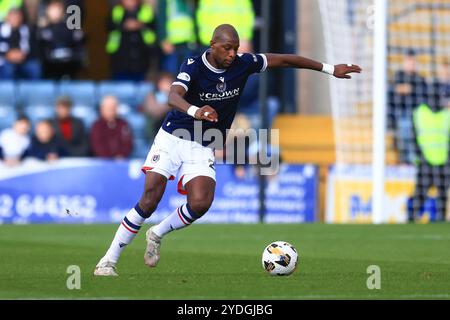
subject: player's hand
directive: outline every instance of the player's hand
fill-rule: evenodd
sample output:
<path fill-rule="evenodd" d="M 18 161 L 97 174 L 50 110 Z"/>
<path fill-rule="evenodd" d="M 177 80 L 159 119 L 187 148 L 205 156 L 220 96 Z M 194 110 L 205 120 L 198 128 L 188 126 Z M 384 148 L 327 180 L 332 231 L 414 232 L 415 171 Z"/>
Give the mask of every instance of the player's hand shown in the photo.
<path fill-rule="evenodd" d="M 199 109 L 195 114 L 195 118 L 199 120 L 204 120 L 212 122 L 218 122 L 218 115 L 217 113 L 211 106 L 207 105 Z"/>
<path fill-rule="evenodd" d="M 353 73 L 361 73 L 362 69 L 358 66 L 353 64 L 340 64 L 334 66 L 335 68 L 334 75 L 336 78 L 343 79 L 349 79 L 353 78 L 348 74 Z"/>

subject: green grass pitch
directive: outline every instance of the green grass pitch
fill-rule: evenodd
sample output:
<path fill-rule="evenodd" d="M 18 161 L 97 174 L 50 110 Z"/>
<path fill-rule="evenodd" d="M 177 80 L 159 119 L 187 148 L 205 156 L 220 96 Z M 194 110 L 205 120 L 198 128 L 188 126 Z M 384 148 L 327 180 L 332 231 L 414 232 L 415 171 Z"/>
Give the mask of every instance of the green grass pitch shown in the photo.
<path fill-rule="evenodd" d="M 408 225 L 326 225 L 322 224 L 264 225 L 198 225 L 167 235 L 163 242 L 161 260 L 157 268 L 151 269 L 144 265 L 145 232 L 141 232 L 125 250 L 118 265 L 119 277 L 101 278 L 92 275 L 95 264 L 106 251 L 118 225 L 0 225 L 0 299 L 243 299 L 450 299 L 450 224 Z M 299 266 L 295 273 L 288 277 L 271 277 L 262 270 L 261 255 L 265 245 L 277 240 L 288 241 L 296 247 L 299 253 Z M 66 272 L 68 265 L 78 265 L 81 269 L 81 290 L 67 290 L 66 281 L 69 276 Z M 369 276 L 366 269 L 371 265 L 378 265 L 381 270 L 381 290 L 368 290 L 366 283 Z"/>

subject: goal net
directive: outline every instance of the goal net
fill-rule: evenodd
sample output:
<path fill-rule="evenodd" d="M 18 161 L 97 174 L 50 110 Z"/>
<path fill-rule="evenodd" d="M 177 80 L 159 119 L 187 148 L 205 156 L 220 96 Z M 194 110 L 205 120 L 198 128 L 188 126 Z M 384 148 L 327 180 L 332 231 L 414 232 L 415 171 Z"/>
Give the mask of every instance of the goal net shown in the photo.
<path fill-rule="evenodd" d="M 449 164 L 448 155 L 450 83 L 450 2 L 433 0 L 388 0 L 385 20 L 387 33 L 385 62 L 383 66 L 387 71 L 385 92 L 374 92 L 375 71 L 381 66 L 374 64 L 374 55 L 377 50 L 374 34 L 377 24 L 375 13 L 380 2 L 376 0 L 320 0 L 322 23 L 324 30 L 328 63 L 356 63 L 364 69 L 363 74 L 355 76 L 351 81 L 331 79 L 331 101 L 335 136 L 336 164 L 330 171 L 328 183 L 326 221 L 339 223 L 356 222 L 373 222 L 373 188 L 376 178 L 382 178 L 384 187 L 382 201 L 383 208 L 381 223 L 395 222 L 443 220 L 448 210 Z M 374 96 L 386 94 L 384 124 L 374 119 Z M 374 147 L 374 128 L 381 125 L 384 133 L 383 141 L 384 153 L 378 153 Z M 383 157 L 384 177 L 373 177 L 373 162 L 378 157 Z"/>

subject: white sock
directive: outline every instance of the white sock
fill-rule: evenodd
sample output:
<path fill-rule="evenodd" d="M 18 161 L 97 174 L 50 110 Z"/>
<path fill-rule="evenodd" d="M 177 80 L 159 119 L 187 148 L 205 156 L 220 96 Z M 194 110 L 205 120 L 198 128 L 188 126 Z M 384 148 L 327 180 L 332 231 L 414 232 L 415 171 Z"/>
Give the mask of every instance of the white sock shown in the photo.
<path fill-rule="evenodd" d="M 133 240 L 139 231 L 146 218 L 143 217 L 144 213 L 138 204 L 134 208 L 129 211 L 122 221 L 108 250 L 105 256 L 108 260 L 117 263 L 121 253 L 126 246 Z"/>
<path fill-rule="evenodd" d="M 190 209 L 189 204 L 185 204 L 173 211 L 173 212 L 157 225 L 153 228 L 153 232 L 158 236 L 162 237 L 168 233 L 172 231 L 181 229 L 186 227 L 192 224 L 196 220 L 201 217 Z"/>

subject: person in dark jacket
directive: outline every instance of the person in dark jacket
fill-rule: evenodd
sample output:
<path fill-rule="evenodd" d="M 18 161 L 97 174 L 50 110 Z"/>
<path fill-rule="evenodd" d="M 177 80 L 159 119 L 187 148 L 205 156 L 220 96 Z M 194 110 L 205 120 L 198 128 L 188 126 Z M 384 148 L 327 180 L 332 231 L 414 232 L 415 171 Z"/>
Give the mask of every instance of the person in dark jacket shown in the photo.
<path fill-rule="evenodd" d="M 36 48 L 33 35 L 33 30 L 28 27 L 24 22 L 24 17 L 21 9 L 11 9 L 8 14 L 5 22 L 0 24 L 0 80 L 10 80 L 25 79 L 36 80 L 41 78 L 41 66 L 36 56 Z"/>
<path fill-rule="evenodd" d="M 107 27 L 109 34 L 106 49 L 111 58 L 111 62 L 112 76 L 113 80 L 129 80 L 140 81 L 144 80 L 149 67 L 157 64 L 158 60 L 159 50 L 156 44 L 155 21 L 152 7 L 141 0 L 120 0 L 119 3 L 112 8 Z"/>
<path fill-rule="evenodd" d="M 52 124 L 58 137 L 64 142 L 69 157 L 85 157 L 89 155 L 89 148 L 87 136 L 83 122 L 79 119 L 71 115 L 72 102 L 69 97 L 59 97 L 56 102 L 56 118 L 52 120 Z"/>
<path fill-rule="evenodd" d="M 49 120 L 42 120 L 36 124 L 35 134 L 32 138 L 31 145 L 25 153 L 24 158 L 35 158 L 46 161 L 51 161 L 58 160 L 59 158 L 67 156 L 67 151 L 64 147 L 63 142 L 56 136 L 52 125 Z"/>
<path fill-rule="evenodd" d="M 399 162 L 403 164 L 412 164 L 414 159 L 414 148 L 412 147 L 413 133 L 412 115 L 415 107 L 426 101 L 428 94 L 428 86 L 424 77 L 421 76 L 417 70 L 417 61 L 416 52 L 411 49 L 406 54 L 404 58 L 403 70 L 396 72 L 394 79 L 389 88 L 389 94 L 388 127 L 394 132 L 395 142 L 399 157 Z"/>
<path fill-rule="evenodd" d="M 413 116 L 414 148 L 415 148 L 416 184 L 413 199 L 413 211 L 409 213 L 408 221 L 412 222 L 417 221 L 423 211 L 431 187 L 435 187 L 437 192 L 435 199 L 436 220 L 442 222 L 446 221 L 447 204 L 447 195 L 450 184 L 450 109 L 445 98 L 437 91 L 428 98 L 428 103 L 423 103 L 415 108 Z"/>
<path fill-rule="evenodd" d="M 63 0 L 52 0 L 48 5 L 46 9 L 46 25 L 40 28 L 38 32 L 39 43 L 44 64 L 44 77 L 48 79 L 74 79 L 82 66 L 84 60 L 85 50 L 84 46 L 85 38 L 84 31 L 76 29 L 72 30 L 67 27 L 65 16 L 65 6 Z"/>
<path fill-rule="evenodd" d="M 120 159 L 129 157 L 132 151 L 133 145 L 133 139 L 131 129 L 126 121 L 118 117 L 118 101 L 116 97 L 112 96 L 105 96 L 101 102 L 100 111 L 101 117 L 92 125 L 90 140 L 93 153 L 95 157 Z"/>

